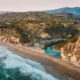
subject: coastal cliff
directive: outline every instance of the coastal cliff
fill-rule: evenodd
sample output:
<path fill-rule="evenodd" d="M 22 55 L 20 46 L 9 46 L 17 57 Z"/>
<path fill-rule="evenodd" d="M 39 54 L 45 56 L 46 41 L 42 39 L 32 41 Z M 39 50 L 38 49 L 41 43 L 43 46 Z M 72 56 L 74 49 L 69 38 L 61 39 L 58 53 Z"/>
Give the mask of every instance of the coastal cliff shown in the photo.
<path fill-rule="evenodd" d="M 60 50 L 61 46 L 62 47 L 61 51 L 62 59 L 75 64 L 75 63 L 80 64 L 80 54 L 79 56 L 80 48 L 80 38 L 79 36 L 77 42 L 72 43 L 69 41 L 72 41 L 76 36 L 80 34 L 80 19 L 78 18 L 76 18 L 78 16 L 75 16 L 75 18 L 74 17 L 70 17 L 70 14 L 69 13 L 65 14 L 49 14 L 45 12 L 28 12 L 20 13 L 22 12 L 17 13 L 13 12 L 11 13 L 7 13 L 0 15 L 0 42 L 5 42 L 5 43 L 9 42 L 9 43 L 25 45 L 36 47 L 44 49 L 48 47 L 53 47 L 54 49 L 54 46 L 56 50 Z M 66 45 L 65 47 L 63 46 Z"/>
<path fill-rule="evenodd" d="M 0 42 L 9 42 L 15 44 L 19 44 L 20 43 L 20 39 L 12 36 L 12 37 L 0 36 Z"/>
<path fill-rule="evenodd" d="M 62 48 L 61 49 L 61 53 L 62 59 L 67 61 L 75 65 L 80 66 L 80 35 L 77 39 L 77 41 L 73 43 L 69 43 Z"/>

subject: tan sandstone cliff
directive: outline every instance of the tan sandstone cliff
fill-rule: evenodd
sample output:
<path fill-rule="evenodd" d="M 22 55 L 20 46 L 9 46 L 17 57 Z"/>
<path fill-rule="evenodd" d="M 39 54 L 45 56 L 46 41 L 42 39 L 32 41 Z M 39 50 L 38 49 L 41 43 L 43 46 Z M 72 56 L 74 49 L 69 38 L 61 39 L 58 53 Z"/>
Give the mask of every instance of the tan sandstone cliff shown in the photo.
<path fill-rule="evenodd" d="M 76 42 L 72 43 L 69 43 L 62 48 L 61 49 L 61 53 L 62 59 L 67 61 L 80 67 L 80 36 L 79 36 Z"/>
<path fill-rule="evenodd" d="M 19 38 L 13 37 L 12 35 L 12 37 L 0 36 L 0 42 L 8 42 L 16 44 L 19 44 L 20 42 Z"/>

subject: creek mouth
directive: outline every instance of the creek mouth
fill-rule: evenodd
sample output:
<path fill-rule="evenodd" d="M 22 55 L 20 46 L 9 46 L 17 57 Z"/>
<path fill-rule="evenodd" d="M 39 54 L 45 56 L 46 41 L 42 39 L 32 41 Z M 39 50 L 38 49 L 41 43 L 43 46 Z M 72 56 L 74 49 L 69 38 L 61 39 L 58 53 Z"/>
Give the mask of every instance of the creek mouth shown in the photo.
<path fill-rule="evenodd" d="M 39 63 L 35 61 L 33 61 L 31 60 L 18 55 L 17 56 L 17 52 L 13 51 L 7 47 L 2 45 L 0 45 L 0 80 L 76 80 L 71 77 L 67 75 L 61 75 L 57 73 L 54 71 L 53 70 L 53 74 L 50 74 L 46 71 L 49 70 L 50 72 L 49 68 L 50 70 L 50 67 L 47 67 L 45 70 L 45 64 L 44 66 Z"/>

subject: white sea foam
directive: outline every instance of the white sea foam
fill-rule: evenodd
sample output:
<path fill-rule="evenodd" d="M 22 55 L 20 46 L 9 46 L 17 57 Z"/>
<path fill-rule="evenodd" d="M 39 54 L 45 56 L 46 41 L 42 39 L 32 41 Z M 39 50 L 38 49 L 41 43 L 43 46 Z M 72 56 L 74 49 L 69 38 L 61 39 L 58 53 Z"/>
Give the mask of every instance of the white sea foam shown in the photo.
<path fill-rule="evenodd" d="M 28 59 L 24 59 L 24 58 L 15 54 L 16 53 L 3 46 L 0 46 L 0 58 L 3 58 L 3 61 L 2 59 L 0 63 L 3 63 L 4 64 L 4 68 L 7 69 L 12 69 L 19 68 L 19 70 L 21 73 L 22 74 L 26 76 L 30 75 L 32 76 L 30 76 L 32 80 L 58 80 L 60 79 L 56 79 L 53 75 L 52 77 L 51 75 L 46 73 L 44 68 L 43 68 L 41 64 Z M 6 57 L 6 58 L 3 57 L 7 56 Z"/>

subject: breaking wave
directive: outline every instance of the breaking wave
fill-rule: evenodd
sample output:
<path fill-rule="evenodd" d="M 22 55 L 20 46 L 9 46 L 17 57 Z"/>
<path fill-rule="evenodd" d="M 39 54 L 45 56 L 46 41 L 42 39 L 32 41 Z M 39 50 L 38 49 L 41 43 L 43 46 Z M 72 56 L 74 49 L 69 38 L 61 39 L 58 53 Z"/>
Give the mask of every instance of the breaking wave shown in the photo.
<path fill-rule="evenodd" d="M 18 55 L 14 52 L 10 50 L 6 47 L 4 46 L 0 46 L 0 80 L 60 80 L 51 75 L 47 73 L 41 64 L 28 59 L 26 59 Z"/>

